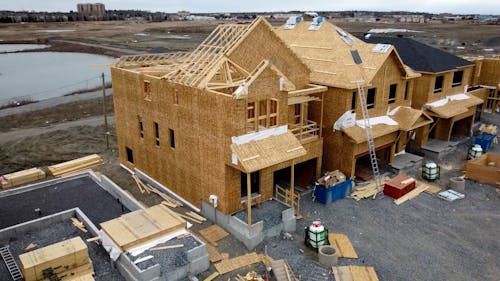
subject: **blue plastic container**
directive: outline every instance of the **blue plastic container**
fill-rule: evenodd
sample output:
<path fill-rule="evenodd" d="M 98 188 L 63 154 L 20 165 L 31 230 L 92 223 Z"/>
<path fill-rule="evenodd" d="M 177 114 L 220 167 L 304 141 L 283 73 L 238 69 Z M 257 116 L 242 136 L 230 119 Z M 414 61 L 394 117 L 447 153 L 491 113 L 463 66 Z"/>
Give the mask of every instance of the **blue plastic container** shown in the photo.
<path fill-rule="evenodd" d="M 492 146 L 495 135 L 484 132 L 483 131 L 480 135 L 475 138 L 474 144 L 479 144 L 483 150 L 483 152 L 484 152 L 488 151 L 491 147 Z"/>
<path fill-rule="evenodd" d="M 315 200 L 324 204 L 328 204 L 346 197 L 352 192 L 352 179 L 348 179 L 341 183 L 328 187 L 321 185 L 316 185 L 314 193 Z"/>

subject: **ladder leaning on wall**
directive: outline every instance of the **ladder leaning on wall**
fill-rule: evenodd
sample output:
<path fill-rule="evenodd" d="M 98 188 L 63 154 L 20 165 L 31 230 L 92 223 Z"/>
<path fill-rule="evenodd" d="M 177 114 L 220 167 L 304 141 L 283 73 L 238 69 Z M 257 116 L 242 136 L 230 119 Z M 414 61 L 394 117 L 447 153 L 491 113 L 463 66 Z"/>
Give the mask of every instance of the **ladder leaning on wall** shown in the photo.
<path fill-rule="evenodd" d="M 372 133 L 372 129 L 370 123 L 368 111 L 366 98 L 362 84 L 362 81 L 356 81 L 357 85 L 359 98 L 361 107 L 367 141 L 369 152 L 370 157 L 370 161 L 377 189 L 377 193 L 374 194 L 374 199 L 378 192 L 382 191 L 380 176 L 376 154 L 374 141 Z"/>

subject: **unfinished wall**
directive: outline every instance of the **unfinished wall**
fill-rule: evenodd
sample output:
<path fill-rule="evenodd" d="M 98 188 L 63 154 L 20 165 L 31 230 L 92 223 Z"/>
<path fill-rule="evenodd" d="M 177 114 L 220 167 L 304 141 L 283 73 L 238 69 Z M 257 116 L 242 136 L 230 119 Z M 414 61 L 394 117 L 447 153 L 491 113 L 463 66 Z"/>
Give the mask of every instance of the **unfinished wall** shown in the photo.
<path fill-rule="evenodd" d="M 500 83 L 500 58 L 493 58 L 491 59 L 480 59 L 475 61 L 474 74 L 473 81 L 474 79 L 474 85 L 485 85 L 497 87 Z"/>
<path fill-rule="evenodd" d="M 286 45 L 274 32 L 269 24 L 265 21 L 260 21 L 254 28 L 254 30 L 248 34 L 239 45 L 229 52 L 228 57 L 236 63 L 248 70 L 252 71 L 262 60 L 267 59 L 273 64 L 296 85 L 297 89 L 304 88 L 309 82 L 309 70 L 306 66 Z"/>
<path fill-rule="evenodd" d="M 467 85 L 471 85 L 473 81 L 473 66 L 457 69 L 463 71 L 462 83 L 456 86 L 452 86 L 453 76 L 454 70 L 449 71 L 437 74 L 435 73 L 422 73 L 421 78 L 416 78 L 412 101 L 412 108 L 421 109 L 424 104 L 446 98 L 446 96 L 464 93 L 464 87 Z M 436 78 L 439 76 L 444 76 L 442 91 L 434 93 L 434 89 Z"/>

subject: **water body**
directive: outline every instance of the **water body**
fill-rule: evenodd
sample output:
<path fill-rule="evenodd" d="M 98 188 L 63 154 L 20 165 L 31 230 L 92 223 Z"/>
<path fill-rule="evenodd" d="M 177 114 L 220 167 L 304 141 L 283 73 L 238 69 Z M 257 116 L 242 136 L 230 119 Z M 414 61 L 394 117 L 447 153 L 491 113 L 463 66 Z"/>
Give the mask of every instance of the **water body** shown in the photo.
<path fill-rule="evenodd" d="M 41 49 L 49 47 L 49 45 L 37 44 L 0 44 L 0 53 L 7 52 L 12 52 L 23 51 L 28 50 Z"/>
<path fill-rule="evenodd" d="M 0 105 L 13 100 L 17 100 L 25 98 L 29 98 L 33 100 L 40 100 L 60 96 L 74 91 L 88 89 L 102 85 L 101 73 L 105 73 L 106 77 L 106 82 L 110 82 L 110 76 L 109 65 L 114 61 L 112 57 L 97 55 L 80 53 L 58 52 L 27 52 L 21 53 L 0 54 Z"/>

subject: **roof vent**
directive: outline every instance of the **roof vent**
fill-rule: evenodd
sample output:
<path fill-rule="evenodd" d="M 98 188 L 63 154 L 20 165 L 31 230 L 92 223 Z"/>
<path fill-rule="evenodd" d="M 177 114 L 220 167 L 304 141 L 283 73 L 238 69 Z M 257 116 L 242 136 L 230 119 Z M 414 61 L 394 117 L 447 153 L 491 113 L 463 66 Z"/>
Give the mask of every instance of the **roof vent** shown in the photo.
<path fill-rule="evenodd" d="M 377 44 L 373 47 L 372 51 L 374 52 L 385 53 L 390 49 L 391 45 L 387 44 Z"/>
<path fill-rule="evenodd" d="M 285 29 L 294 29 L 297 23 L 301 22 L 304 19 L 300 16 L 291 16 L 293 17 L 289 17 L 285 25 Z"/>
<path fill-rule="evenodd" d="M 324 17 L 320 16 L 313 18 L 313 21 L 309 27 L 308 30 L 316 31 L 320 29 L 324 21 Z"/>
<path fill-rule="evenodd" d="M 351 46 L 354 44 L 354 39 L 347 34 L 346 32 L 341 29 L 337 27 L 336 26 L 336 30 L 341 39 L 347 44 Z"/>

